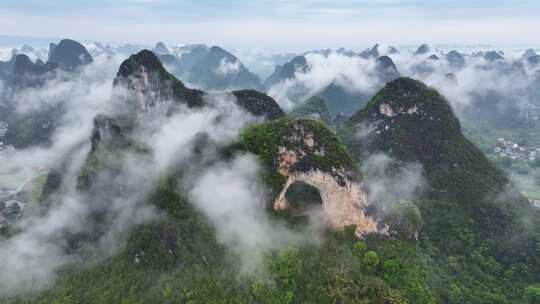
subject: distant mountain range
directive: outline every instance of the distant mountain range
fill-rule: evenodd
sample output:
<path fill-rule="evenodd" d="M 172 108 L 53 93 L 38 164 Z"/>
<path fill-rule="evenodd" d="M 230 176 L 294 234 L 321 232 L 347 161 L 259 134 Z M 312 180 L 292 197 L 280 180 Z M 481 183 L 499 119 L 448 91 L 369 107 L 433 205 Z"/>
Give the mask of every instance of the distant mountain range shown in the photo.
<path fill-rule="evenodd" d="M 368 91 L 363 92 L 355 89 L 349 84 L 352 81 L 346 75 L 340 74 L 332 81 L 324 87 L 320 88 L 314 95 L 320 96 L 325 102 L 332 116 L 334 116 L 339 113 L 353 113 L 359 109 L 367 100 L 371 96 L 372 92 Z M 395 79 L 401 75 L 393 61 L 390 57 L 385 55 L 376 57 L 373 56 L 379 55 L 378 44 L 360 54 L 352 52 L 347 52 L 343 49 L 336 51 L 336 54 L 352 58 L 361 58 L 374 60 L 373 68 L 367 73 L 374 82 L 381 86 L 388 81 Z M 333 53 L 330 51 L 315 51 L 294 58 L 289 62 L 281 66 L 277 66 L 274 72 L 266 79 L 265 84 L 267 90 L 271 90 L 273 86 L 295 81 L 299 75 L 306 75 L 300 77 L 310 77 L 311 69 L 310 64 L 306 58 L 309 54 L 321 55 L 326 57 Z M 397 54 L 393 47 L 389 47 L 387 53 Z M 300 92 L 310 88 L 299 88 Z M 299 96 L 305 96 L 305 94 L 300 93 Z M 293 95 L 292 99 L 299 98 Z"/>
<path fill-rule="evenodd" d="M 162 42 L 156 45 L 153 51 L 168 68 L 172 72 L 181 79 L 193 85 L 202 89 L 219 91 L 229 89 L 262 89 L 262 85 L 257 75 L 251 72 L 242 64 L 238 58 L 218 46 L 194 45 L 177 48 L 172 54 Z"/>
<path fill-rule="evenodd" d="M 332 118 L 339 114 L 350 115 L 362 108 L 373 94 L 385 84 L 405 74 L 427 82 L 437 79 L 438 83 L 459 85 L 461 71 L 473 65 L 480 71 L 492 73 L 501 79 L 508 75 L 521 78 L 520 83 L 530 83 L 528 87 L 516 91 L 520 99 L 531 100 L 531 104 L 538 104 L 539 90 L 535 86 L 540 76 L 530 75 L 530 70 L 539 66 L 540 58 L 533 49 L 528 49 L 517 59 L 509 59 L 500 51 L 486 51 L 467 54 L 453 50 L 446 52 L 435 50 L 427 44 L 422 45 L 410 55 L 391 46 L 382 46 L 378 44 L 359 52 L 342 48 L 334 51 L 329 49 L 309 51 L 294 57 L 290 54 L 275 57 L 278 62 L 291 58 L 282 64 L 276 65 L 274 71 L 263 81 L 246 67 L 238 57 L 218 46 L 194 45 L 169 47 L 160 41 L 151 51 L 159 58 L 165 69 L 190 86 L 214 92 L 244 89 L 272 92 L 273 88 L 281 90 L 279 96 L 273 95 L 279 103 L 284 103 L 280 96 L 285 96 L 291 102 L 300 104 L 312 97 L 319 97 L 325 102 Z M 0 78 L 7 88 L 6 95 L 11 90 L 42 86 L 50 79 L 55 79 L 58 72 L 74 72 L 81 67 L 92 63 L 95 56 L 118 56 L 139 52 L 142 46 L 130 45 L 113 45 L 97 42 L 84 45 L 73 40 L 65 39 L 56 44 L 51 43 L 48 50 L 41 48 L 35 48 L 27 44 L 12 51 L 11 59 L 0 63 Z M 365 61 L 365 75 L 370 84 L 363 88 L 357 88 L 352 85 L 353 77 L 340 72 L 326 84 L 313 87 L 302 82 L 304 78 L 314 77 L 312 63 L 308 61 L 311 56 L 320 56 L 329 63 L 331 56 L 342 56 Z M 490 123 L 520 124 L 520 116 L 527 105 L 511 106 L 511 100 L 495 90 L 486 93 L 473 90 L 467 93 L 474 101 L 476 106 L 469 111 L 469 116 L 484 117 L 484 113 L 489 113 L 484 120 Z M 412 58 L 407 64 L 403 64 L 404 55 Z M 495 112 L 484 109 L 498 105 Z"/>

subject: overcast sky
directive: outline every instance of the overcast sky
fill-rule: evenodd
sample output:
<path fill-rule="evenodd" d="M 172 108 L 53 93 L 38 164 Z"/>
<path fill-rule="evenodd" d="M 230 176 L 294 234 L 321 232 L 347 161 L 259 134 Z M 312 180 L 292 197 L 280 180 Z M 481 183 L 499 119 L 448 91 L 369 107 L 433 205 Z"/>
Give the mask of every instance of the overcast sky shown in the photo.
<path fill-rule="evenodd" d="M 522 45 L 539 46 L 540 12 L 540 0 L 344 0 L 112 0 L 0 0 L 0 35 L 63 37 L 84 40 L 127 42 L 152 44 L 159 40 L 177 44 L 200 42 L 238 48 L 253 48 L 273 50 L 300 50 L 312 48 L 340 47 L 359 48 L 378 42 L 398 45 L 428 43 L 486 44 L 505 46 Z"/>

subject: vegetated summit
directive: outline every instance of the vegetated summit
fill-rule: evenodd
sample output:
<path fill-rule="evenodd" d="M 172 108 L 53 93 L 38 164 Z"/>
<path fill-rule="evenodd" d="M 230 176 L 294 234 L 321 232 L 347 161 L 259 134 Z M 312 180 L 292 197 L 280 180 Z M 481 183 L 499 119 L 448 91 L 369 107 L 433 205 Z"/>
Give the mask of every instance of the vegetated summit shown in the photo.
<path fill-rule="evenodd" d="M 388 84 L 373 97 L 366 107 L 350 118 L 341 134 L 356 158 L 361 159 L 379 153 L 384 153 L 394 158 L 397 167 L 405 163 L 417 163 L 422 166 L 427 185 L 416 203 L 422 213 L 423 225 L 420 235 L 421 244 L 428 248 L 435 245 L 440 252 L 450 256 L 470 251 L 484 250 L 484 255 L 494 257 L 498 262 L 509 266 L 524 262 L 532 267 L 538 263 L 534 247 L 538 240 L 538 226 L 530 226 L 526 222 L 537 222 L 538 211 L 515 189 L 504 172 L 489 161 L 484 154 L 462 135 L 460 124 L 446 100 L 435 90 L 413 79 L 401 78 Z M 465 230 L 472 237 L 468 242 L 463 239 Z"/>

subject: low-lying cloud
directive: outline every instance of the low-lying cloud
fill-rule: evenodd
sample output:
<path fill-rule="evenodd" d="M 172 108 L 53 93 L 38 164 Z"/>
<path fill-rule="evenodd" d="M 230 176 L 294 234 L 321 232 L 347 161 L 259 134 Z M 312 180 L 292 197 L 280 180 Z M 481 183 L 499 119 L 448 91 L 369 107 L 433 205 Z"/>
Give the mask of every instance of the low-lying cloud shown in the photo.
<path fill-rule="evenodd" d="M 373 75 L 373 70 L 375 66 L 375 61 L 355 56 L 349 56 L 335 52 L 329 54 L 309 53 L 305 55 L 306 60 L 309 68 L 305 71 L 296 71 L 294 78 L 282 81 L 274 85 L 268 89 L 268 94 L 274 98 L 285 110 L 289 110 L 298 104 L 313 96 L 318 94 L 331 84 L 335 84 L 351 94 L 358 93 L 372 92 L 381 85 L 377 79 Z"/>

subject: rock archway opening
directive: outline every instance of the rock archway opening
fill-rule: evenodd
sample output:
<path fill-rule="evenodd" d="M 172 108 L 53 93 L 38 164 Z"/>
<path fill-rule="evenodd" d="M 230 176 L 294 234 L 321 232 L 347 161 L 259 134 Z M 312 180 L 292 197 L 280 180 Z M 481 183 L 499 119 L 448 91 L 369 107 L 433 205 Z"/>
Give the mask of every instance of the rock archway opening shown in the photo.
<path fill-rule="evenodd" d="M 360 237 L 367 233 L 371 232 L 378 231 L 377 224 L 375 219 L 365 214 L 365 210 L 369 203 L 367 198 L 367 194 L 362 184 L 348 179 L 341 180 L 337 177 L 329 173 L 325 173 L 318 170 L 314 170 L 306 172 L 296 172 L 287 174 L 287 180 L 280 193 L 276 198 L 274 202 L 274 210 L 287 210 L 290 217 L 298 219 L 304 219 L 321 226 L 328 226 L 333 229 L 342 229 L 347 226 L 356 225 L 356 234 Z"/>
<path fill-rule="evenodd" d="M 315 216 L 319 217 L 323 212 L 323 201 L 319 189 L 314 186 L 301 181 L 296 181 L 290 185 L 285 193 L 285 198 L 288 203 L 289 214 L 297 218 L 301 218 L 307 220 L 311 219 Z"/>

